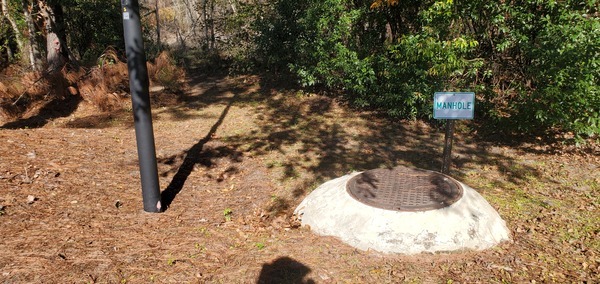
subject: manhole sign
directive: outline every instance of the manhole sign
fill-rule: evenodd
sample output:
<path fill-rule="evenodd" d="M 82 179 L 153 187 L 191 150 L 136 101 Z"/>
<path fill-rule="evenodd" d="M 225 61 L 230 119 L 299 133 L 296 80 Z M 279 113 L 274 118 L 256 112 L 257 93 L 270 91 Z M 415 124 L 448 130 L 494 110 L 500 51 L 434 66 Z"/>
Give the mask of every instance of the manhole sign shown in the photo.
<path fill-rule="evenodd" d="M 433 110 L 435 119 L 447 119 L 446 127 L 444 151 L 443 156 L 443 162 L 441 172 L 444 174 L 449 174 L 449 169 L 450 165 L 452 144 L 454 128 L 454 120 L 459 119 L 473 119 L 474 115 L 475 96 L 473 92 L 435 92 L 434 97 Z"/>
<path fill-rule="evenodd" d="M 475 97 L 473 92 L 436 92 L 434 95 L 434 101 L 433 110 L 435 119 L 473 119 L 474 115 Z"/>

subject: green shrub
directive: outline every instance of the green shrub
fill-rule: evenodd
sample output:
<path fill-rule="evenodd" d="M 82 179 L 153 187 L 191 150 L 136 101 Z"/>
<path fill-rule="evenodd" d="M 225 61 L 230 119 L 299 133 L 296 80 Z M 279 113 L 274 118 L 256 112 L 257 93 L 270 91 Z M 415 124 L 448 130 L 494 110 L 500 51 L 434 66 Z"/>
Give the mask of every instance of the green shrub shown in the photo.
<path fill-rule="evenodd" d="M 600 135 L 600 100 L 598 90 L 600 47 L 600 25 L 597 0 L 582 2 L 568 0 L 478 1 L 387 1 L 312 0 L 304 1 L 275 0 L 270 11 L 258 25 L 257 56 L 269 67 L 292 72 L 303 86 L 320 86 L 340 91 L 354 104 L 362 107 L 377 108 L 390 115 L 405 118 L 431 118 L 432 95 L 436 91 L 476 91 L 478 101 L 477 119 L 485 119 L 505 131 L 522 132 L 553 130 L 569 131 L 581 136 Z"/>

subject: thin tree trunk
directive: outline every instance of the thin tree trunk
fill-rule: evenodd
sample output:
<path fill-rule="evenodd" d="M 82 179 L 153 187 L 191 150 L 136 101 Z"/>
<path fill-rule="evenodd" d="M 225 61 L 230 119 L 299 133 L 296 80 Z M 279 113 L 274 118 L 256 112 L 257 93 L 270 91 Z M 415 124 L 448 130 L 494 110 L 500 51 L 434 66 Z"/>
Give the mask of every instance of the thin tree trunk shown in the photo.
<path fill-rule="evenodd" d="M 215 38 L 214 21 L 215 5 L 215 1 L 213 0 L 209 0 L 210 2 L 210 44 L 210 48 L 212 51 L 215 47 Z"/>
<path fill-rule="evenodd" d="M 197 24 L 201 22 L 202 16 L 197 9 L 201 5 L 200 0 L 192 0 L 194 1 L 186 0 L 175 0 L 176 3 L 178 19 L 177 22 L 182 24 L 181 29 L 185 31 L 188 35 L 191 34 L 196 38 L 198 37 L 196 28 Z M 182 38 L 186 38 L 189 36 L 185 35 L 182 35 Z"/>
<path fill-rule="evenodd" d="M 21 37 L 21 32 L 20 32 L 16 23 L 12 16 L 10 14 L 8 7 L 8 1 L 6 0 L 2 0 L 2 11 L 3 15 L 9 22 L 13 30 L 14 35 L 19 49 L 19 52 L 23 52 L 23 43 Z M 10 47 L 6 49 L 10 52 Z"/>
<path fill-rule="evenodd" d="M 157 45 L 160 51 L 162 49 L 161 46 L 160 27 L 159 7 L 159 0 L 155 0 L 155 13 L 156 27 L 157 41 Z"/>
<path fill-rule="evenodd" d="M 2 47 L 5 47 L 7 57 L 8 61 L 9 62 L 10 62 L 14 59 L 14 55 L 12 50 L 10 47 L 10 39 L 8 38 L 4 38 L 4 42 L 2 42 Z"/>
<path fill-rule="evenodd" d="M 215 1 L 213 0 L 203 0 L 202 6 L 203 6 L 202 13 L 203 11 L 204 29 L 207 49 L 211 50 L 214 49 L 215 41 L 214 21 L 214 17 Z"/>
<path fill-rule="evenodd" d="M 186 50 L 187 48 L 185 40 L 182 34 L 181 35 L 181 30 L 177 24 L 176 27 L 176 34 L 177 38 L 180 42 L 180 44 L 183 50 Z"/>
<path fill-rule="evenodd" d="M 203 18 L 204 24 L 204 30 L 206 43 L 206 48 L 210 49 L 209 35 L 209 31 L 208 12 L 208 1 L 210 0 L 203 0 L 202 7 Z"/>
<path fill-rule="evenodd" d="M 53 73 L 61 69 L 65 62 L 65 61 L 61 54 L 61 47 L 60 40 L 56 33 L 52 32 L 48 32 L 46 40 L 47 48 L 47 55 L 46 57 L 48 65 L 48 72 Z"/>

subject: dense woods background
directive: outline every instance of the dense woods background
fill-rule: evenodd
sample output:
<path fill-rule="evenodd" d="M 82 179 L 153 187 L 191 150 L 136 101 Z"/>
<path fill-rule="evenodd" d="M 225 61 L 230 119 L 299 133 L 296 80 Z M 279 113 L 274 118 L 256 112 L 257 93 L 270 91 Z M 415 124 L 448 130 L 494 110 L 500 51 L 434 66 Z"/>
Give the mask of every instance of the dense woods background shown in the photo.
<path fill-rule="evenodd" d="M 374 109 L 392 117 L 430 120 L 432 95 L 436 91 L 474 91 L 477 95 L 477 122 L 485 122 L 489 129 L 505 133 L 557 132 L 573 134 L 578 140 L 600 135 L 600 96 L 598 88 L 600 73 L 600 19 L 598 0 L 573 1 L 537 0 L 489 1 L 347 0 L 149 0 L 141 2 L 147 54 L 152 63 L 165 50 L 170 57 L 162 59 L 181 66 L 190 55 L 214 68 L 240 73 L 259 72 L 265 76 L 291 76 L 302 87 L 322 91 L 342 98 L 356 107 Z M 20 115 L 35 98 L 61 95 L 66 92 L 83 95 L 79 82 L 96 68 L 124 60 L 120 3 L 113 0 L 2 0 L 2 20 L 0 24 L 1 59 L 0 104 L 5 114 Z M 162 86 L 179 77 L 174 68 L 163 68 Z M 102 89 L 95 97 L 114 95 L 116 91 Z M 42 81 L 47 88 L 31 87 Z"/>

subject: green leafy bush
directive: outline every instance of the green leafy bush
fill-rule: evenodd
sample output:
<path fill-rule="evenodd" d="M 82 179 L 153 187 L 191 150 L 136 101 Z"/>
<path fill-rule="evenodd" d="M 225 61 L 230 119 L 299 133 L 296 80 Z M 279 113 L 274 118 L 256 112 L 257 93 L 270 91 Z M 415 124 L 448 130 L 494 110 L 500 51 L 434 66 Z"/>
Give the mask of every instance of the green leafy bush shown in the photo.
<path fill-rule="evenodd" d="M 525 132 L 554 129 L 590 136 L 600 134 L 600 100 L 598 90 L 600 47 L 600 25 L 597 0 L 590 0 L 586 2 L 544 0 L 496 1 L 395 1 L 391 0 L 353 1 L 346 0 L 300 1 L 275 0 L 269 11 L 258 26 L 257 55 L 268 66 L 291 71 L 303 86 L 320 86 L 340 91 L 355 105 L 379 109 L 390 115 L 405 118 L 430 118 L 432 95 L 434 91 L 476 91 L 478 100 L 478 119 L 484 119 L 502 130 L 514 132 Z"/>

